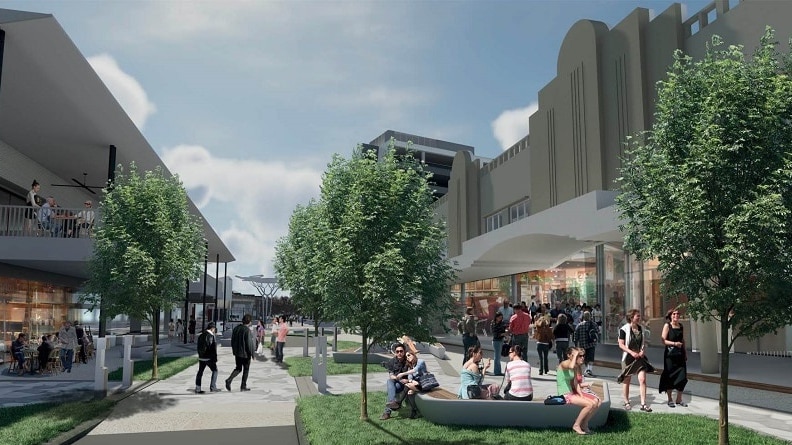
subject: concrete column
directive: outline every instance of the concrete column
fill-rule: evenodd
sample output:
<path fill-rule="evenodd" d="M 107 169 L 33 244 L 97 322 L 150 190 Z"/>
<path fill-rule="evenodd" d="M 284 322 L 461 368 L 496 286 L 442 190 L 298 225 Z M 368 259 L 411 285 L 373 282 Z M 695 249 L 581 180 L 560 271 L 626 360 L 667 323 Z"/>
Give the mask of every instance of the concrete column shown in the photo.
<path fill-rule="evenodd" d="M 123 337 L 123 373 L 122 384 L 124 388 L 128 388 L 132 386 L 133 377 L 134 363 L 131 356 L 132 352 L 132 348 L 134 340 L 134 336 L 129 335 Z"/>
<path fill-rule="evenodd" d="M 518 275 L 516 274 L 512 274 L 510 278 L 511 280 L 511 295 L 509 296 L 510 300 L 510 302 L 513 302 L 520 301 L 521 296 L 519 295 L 518 282 Z"/>
<path fill-rule="evenodd" d="M 701 368 L 701 372 L 707 374 L 715 374 L 719 373 L 719 360 L 717 342 L 718 331 L 717 330 L 717 323 L 711 320 L 709 321 L 701 321 L 691 322 L 696 324 L 696 345 L 700 354 Z"/>
<path fill-rule="evenodd" d="M 106 349 L 106 338 L 101 337 L 97 339 L 95 352 L 96 358 L 95 364 L 94 387 L 94 397 L 101 399 L 107 397 L 108 385 L 108 371 L 105 365 Z"/>

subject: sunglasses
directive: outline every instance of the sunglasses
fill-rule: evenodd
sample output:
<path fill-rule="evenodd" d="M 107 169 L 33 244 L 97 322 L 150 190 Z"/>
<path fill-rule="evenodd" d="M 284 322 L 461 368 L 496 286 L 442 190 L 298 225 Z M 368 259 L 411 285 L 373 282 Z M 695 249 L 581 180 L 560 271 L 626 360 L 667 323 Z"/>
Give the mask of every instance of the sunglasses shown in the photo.
<path fill-rule="evenodd" d="M 395 353 L 403 353 L 406 351 L 402 350 L 396 350 Z"/>

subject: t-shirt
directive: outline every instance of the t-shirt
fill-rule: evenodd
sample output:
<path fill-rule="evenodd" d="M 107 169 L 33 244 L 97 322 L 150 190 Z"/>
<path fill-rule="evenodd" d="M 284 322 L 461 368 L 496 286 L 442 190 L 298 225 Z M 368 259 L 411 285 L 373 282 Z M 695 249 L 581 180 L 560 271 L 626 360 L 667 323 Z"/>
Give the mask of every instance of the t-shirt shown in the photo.
<path fill-rule="evenodd" d="M 508 393 L 516 397 L 526 397 L 533 394 L 533 390 L 531 378 L 531 366 L 528 362 L 521 360 L 514 360 L 507 363 L 505 375 L 505 381 L 512 383 Z"/>

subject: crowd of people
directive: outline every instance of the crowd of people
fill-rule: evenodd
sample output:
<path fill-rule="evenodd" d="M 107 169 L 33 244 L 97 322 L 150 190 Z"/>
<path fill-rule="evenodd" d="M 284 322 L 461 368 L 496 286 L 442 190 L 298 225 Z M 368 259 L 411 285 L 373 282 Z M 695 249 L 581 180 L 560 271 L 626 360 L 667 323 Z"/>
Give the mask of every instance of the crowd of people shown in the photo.
<path fill-rule="evenodd" d="M 87 363 L 88 355 L 87 349 L 92 345 L 92 336 L 76 320 L 73 325 L 68 319 L 57 332 L 44 334 L 38 339 L 31 341 L 26 333 L 19 333 L 11 345 L 11 350 L 16 369 L 17 375 L 22 376 L 26 371 L 30 374 L 42 374 L 49 371 L 48 366 L 53 364 L 57 365 L 59 369 L 71 374 L 73 362 Z M 50 359 L 54 350 L 58 352 L 59 363 L 51 363 Z"/>
<path fill-rule="evenodd" d="M 25 211 L 25 218 L 24 231 L 26 235 L 45 235 L 55 237 L 77 238 L 89 236 L 95 223 L 95 213 L 92 200 L 84 200 L 81 210 L 69 209 L 63 209 L 57 202 L 54 196 L 50 195 L 45 198 L 39 195 L 41 187 L 37 180 L 33 180 L 31 187 L 26 197 L 26 204 L 29 208 Z"/>
<path fill-rule="evenodd" d="M 252 325 L 253 317 L 246 313 L 242 318 L 241 323 L 234 328 L 231 333 L 231 347 L 235 362 L 235 366 L 231 373 L 224 381 L 226 390 L 231 392 L 234 379 L 241 374 L 241 382 L 240 391 L 250 391 L 248 384 L 248 377 L 252 359 L 257 356 L 264 357 L 264 341 L 267 331 L 266 326 L 263 320 L 258 320 L 256 325 Z M 217 392 L 222 391 L 217 385 L 218 370 L 217 365 L 217 330 L 215 322 L 209 322 L 204 330 L 197 338 L 197 346 L 199 365 L 199 369 L 196 375 L 194 392 L 200 394 L 206 393 L 202 388 L 202 378 L 206 367 L 212 372 L 209 392 Z M 289 329 L 286 316 L 274 317 L 271 327 L 271 335 L 270 348 L 273 363 L 283 363 L 284 357 L 284 349 Z M 189 334 L 192 342 L 194 338 L 194 317 L 190 316 L 190 323 L 193 327 L 187 330 L 193 332 Z"/>
<path fill-rule="evenodd" d="M 573 428 L 577 434 L 589 434 L 588 423 L 600 405 L 599 397 L 592 391 L 585 377 L 594 377 L 593 364 L 602 329 L 602 313 L 598 305 L 591 307 L 581 304 L 573 308 L 557 303 L 553 310 L 546 305 L 518 303 L 513 305 L 504 300 L 486 330 L 482 329 L 472 307 L 468 307 L 459 325 L 465 351 L 458 397 L 462 399 L 475 398 L 501 398 L 497 385 L 482 385 L 483 375 L 493 366 L 493 376 L 504 376 L 503 398 L 509 400 L 532 400 L 531 366 L 527 361 L 528 338 L 533 338 L 536 343 L 540 376 L 549 373 L 549 351 L 555 349 L 558 365 L 556 369 L 557 389 L 567 403 L 582 407 Z M 646 374 L 656 371 L 645 355 L 648 333 L 643 324 L 639 310 L 627 311 L 624 324 L 619 331 L 619 347 L 622 351 L 621 372 L 616 381 L 622 385 L 623 408 L 631 410 L 630 389 L 632 376 L 637 376 L 641 411 L 649 413 L 653 411 L 647 401 Z M 667 313 L 661 336 L 664 348 L 664 364 L 659 386 L 659 393 L 666 393 L 668 407 L 687 406 L 682 397 L 687 381 L 687 355 L 682 324 L 679 322 L 680 310 L 672 309 Z M 488 331 L 492 334 L 493 357 L 484 362 L 479 335 Z M 505 375 L 501 373 L 501 355 L 508 356 Z"/>

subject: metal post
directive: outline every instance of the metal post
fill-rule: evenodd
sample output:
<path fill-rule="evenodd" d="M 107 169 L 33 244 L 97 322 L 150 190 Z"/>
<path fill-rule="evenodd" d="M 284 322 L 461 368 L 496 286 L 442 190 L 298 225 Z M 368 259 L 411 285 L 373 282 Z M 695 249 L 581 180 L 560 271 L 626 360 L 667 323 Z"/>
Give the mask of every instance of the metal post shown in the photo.
<path fill-rule="evenodd" d="M 219 252 L 216 256 L 216 275 L 215 277 L 216 281 L 215 285 L 214 302 L 214 309 L 213 314 L 212 321 L 216 323 L 218 319 L 217 314 L 218 309 L 219 277 Z"/>
<path fill-rule="evenodd" d="M 224 264 L 225 271 L 224 274 L 224 287 L 223 292 L 224 290 L 223 301 L 223 329 L 225 329 L 225 325 L 227 321 L 226 297 L 226 295 L 228 280 L 227 267 L 228 263 L 226 261 Z"/>
<path fill-rule="evenodd" d="M 206 303 L 207 294 L 206 293 L 207 286 L 208 266 L 208 244 L 207 242 L 206 247 L 207 250 L 205 254 L 204 267 L 203 287 L 202 306 L 202 315 L 201 319 L 202 319 L 201 331 L 205 330 Z"/>
<path fill-rule="evenodd" d="M 185 310 L 183 315 L 184 319 L 182 325 L 182 331 L 181 333 L 184 341 L 182 342 L 187 345 L 186 327 L 188 322 L 189 302 L 189 280 L 186 280 L 185 303 Z"/>

